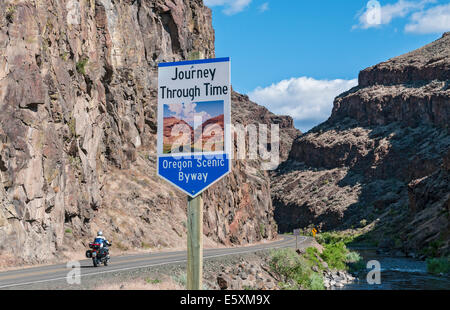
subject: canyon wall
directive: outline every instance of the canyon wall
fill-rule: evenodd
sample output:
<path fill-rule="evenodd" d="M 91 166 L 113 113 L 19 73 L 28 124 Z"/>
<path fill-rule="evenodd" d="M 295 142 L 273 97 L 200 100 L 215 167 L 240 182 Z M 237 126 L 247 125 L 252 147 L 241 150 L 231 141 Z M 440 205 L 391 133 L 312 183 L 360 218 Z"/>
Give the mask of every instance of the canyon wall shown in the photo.
<path fill-rule="evenodd" d="M 113 251 L 150 250 L 167 247 L 184 247 L 186 236 L 186 197 L 156 176 L 156 134 L 157 66 L 159 62 L 215 57 L 211 11 L 199 0 L 125 0 L 121 1 L 107 0 L 72 1 L 65 0 L 9 0 L 0 2 L 0 132 L 0 263 L 7 265 L 44 262 L 81 252 L 99 228 L 114 242 Z M 273 209 L 270 197 L 270 180 L 267 172 L 261 170 L 258 162 L 252 163 L 244 160 L 235 163 L 232 173 L 205 193 L 205 246 L 220 244 L 240 244 L 275 237 L 277 229 L 273 219 Z M 298 135 L 290 118 L 277 116 L 249 101 L 247 97 L 233 93 L 233 121 L 278 121 L 282 132 L 284 159 L 288 154 L 292 140 Z M 241 115 L 252 115 L 242 120 Z"/>
<path fill-rule="evenodd" d="M 273 177 L 273 198 L 276 209 L 275 216 L 281 231 L 289 231 L 294 228 L 315 226 L 323 230 L 365 227 L 367 231 L 375 231 L 372 242 L 381 247 L 394 248 L 406 251 L 419 252 L 433 243 L 444 253 L 449 252 L 449 210 L 450 188 L 448 176 L 448 153 L 450 146 L 449 122 L 450 116 L 450 33 L 446 33 L 438 40 L 417 50 L 361 71 L 358 86 L 342 94 L 335 99 L 332 115 L 328 120 L 295 140 L 287 162 L 283 163 Z"/>

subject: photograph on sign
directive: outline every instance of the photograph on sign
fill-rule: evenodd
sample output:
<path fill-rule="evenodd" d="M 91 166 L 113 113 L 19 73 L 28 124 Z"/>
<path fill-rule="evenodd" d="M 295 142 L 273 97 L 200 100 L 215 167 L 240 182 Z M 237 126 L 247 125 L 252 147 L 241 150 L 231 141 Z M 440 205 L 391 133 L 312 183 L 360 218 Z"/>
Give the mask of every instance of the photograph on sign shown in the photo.
<path fill-rule="evenodd" d="M 158 175 L 193 198 L 230 172 L 231 132 L 231 107 L 230 58 L 219 58 L 159 64 L 158 79 Z"/>
<path fill-rule="evenodd" d="M 183 103 L 174 103 L 164 104 L 163 134 L 163 154 L 169 154 L 182 153 L 186 149 L 192 152 L 202 152 L 209 146 L 208 151 L 224 152 L 224 133 L 225 129 L 224 124 L 224 100 L 220 101 L 195 102 Z M 198 142 L 196 145 L 194 141 Z"/>

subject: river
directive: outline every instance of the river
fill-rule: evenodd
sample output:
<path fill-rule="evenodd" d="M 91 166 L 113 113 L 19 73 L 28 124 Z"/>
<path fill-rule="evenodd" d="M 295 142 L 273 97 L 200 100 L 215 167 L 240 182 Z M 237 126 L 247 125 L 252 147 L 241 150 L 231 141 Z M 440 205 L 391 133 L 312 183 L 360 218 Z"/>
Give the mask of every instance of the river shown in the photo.
<path fill-rule="evenodd" d="M 404 257 L 396 257 L 379 254 L 374 250 L 364 249 L 354 249 L 359 252 L 365 263 L 371 260 L 376 260 L 380 262 L 381 268 L 381 284 L 369 285 L 366 280 L 366 274 L 361 274 L 358 280 L 351 284 L 347 285 L 341 289 L 348 290 L 450 290 L 450 277 L 446 276 L 435 276 L 427 273 L 426 262 Z"/>

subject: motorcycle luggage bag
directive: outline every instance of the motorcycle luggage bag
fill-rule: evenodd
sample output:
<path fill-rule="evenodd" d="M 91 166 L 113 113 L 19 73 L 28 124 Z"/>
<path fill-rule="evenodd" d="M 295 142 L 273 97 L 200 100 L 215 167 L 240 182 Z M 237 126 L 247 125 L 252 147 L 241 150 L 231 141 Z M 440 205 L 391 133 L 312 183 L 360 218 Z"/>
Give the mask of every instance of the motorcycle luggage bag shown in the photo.
<path fill-rule="evenodd" d="M 86 252 L 86 256 L 87 258 L 91 258 L 92 256 L 92 250 L 87 250 Z"/>

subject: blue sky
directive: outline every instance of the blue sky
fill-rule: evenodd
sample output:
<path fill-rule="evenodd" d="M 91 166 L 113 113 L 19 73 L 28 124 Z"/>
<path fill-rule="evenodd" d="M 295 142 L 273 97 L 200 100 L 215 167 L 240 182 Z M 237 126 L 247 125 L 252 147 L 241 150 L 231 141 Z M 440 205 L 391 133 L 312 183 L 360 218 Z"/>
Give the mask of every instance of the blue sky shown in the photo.
<path fill-rule="evenodd" d="M 213 9 L 213 23 L 216 33 L 216 57 L 230 56 L 232 60 L 232 83 L 235 90 L 242 93 L 249 94 L 251 99 L 279 114 L 289 114 L 294 117 L 297 128 L 306 131 L 326 119 L 331 111 L 333 98 L 340 93 L 356 85 L 359 71 L 369 66 L 418 48 L 439 38 L 444 31 L 450 31 L 450 5 L 448 1 L 430 0 L 405 0 L 379 1 L 379 11 L 375 11 L 377 2 L 361 1 L 355 0 L 349 1 L 259 0 L 205 0 L 206 5 Z"/>

